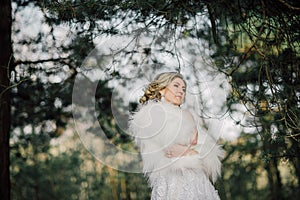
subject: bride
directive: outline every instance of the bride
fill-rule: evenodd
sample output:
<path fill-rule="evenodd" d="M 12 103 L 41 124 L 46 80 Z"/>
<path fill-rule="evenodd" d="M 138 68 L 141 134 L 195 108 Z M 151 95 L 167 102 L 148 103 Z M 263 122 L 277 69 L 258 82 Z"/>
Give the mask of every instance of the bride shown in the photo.
<path fill-rule="evenodd" d="M 141 104 L 137 112 L 133 114 L 129 124 L 129 130 L 140 150 L 143 162 L 143 171 L 149 182 L 152 189 L 151 200 L 215 200 L 220 199 L 218 194 L 213 185 L 220 174 L 221 164 L 220 160 L 224 153 L 220 146 L 215 143 L 217 142 L 206 134 L 198 134 L 197 127 L 192 115 L 189 111 L 181 109 L 180 105 L 183 103 L 185 98 L 186 84 L 181 74 L 174 72 L 167 72 L 158 75 L 148 86 L 140 100 Z"/>

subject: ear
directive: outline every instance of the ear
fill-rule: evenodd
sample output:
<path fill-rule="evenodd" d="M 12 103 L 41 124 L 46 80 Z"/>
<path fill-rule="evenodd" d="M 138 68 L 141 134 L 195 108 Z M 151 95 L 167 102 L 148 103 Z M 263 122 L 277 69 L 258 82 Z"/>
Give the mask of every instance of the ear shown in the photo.
<path fill-rule="evenodd" d="M 160 96 L 164 96 L 165 92 L 165 88 L 161 90 L 158 92 L 162 95 Z"/>

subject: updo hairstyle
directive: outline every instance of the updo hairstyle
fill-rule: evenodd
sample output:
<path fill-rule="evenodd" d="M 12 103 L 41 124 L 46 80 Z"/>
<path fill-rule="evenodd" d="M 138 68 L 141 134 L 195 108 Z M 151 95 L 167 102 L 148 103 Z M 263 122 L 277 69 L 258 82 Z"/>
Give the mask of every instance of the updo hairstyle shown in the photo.
<path fill-rule="evenodd" d="M 145 104 L 147 101 L 151 100 L 155 100 L 155 99 L 159 100 L 161 99 L 161 95 L 159 91 L 160 91 L 167 87 L 175 78 L 179 78 L 183 80 L 186 85 L 186 83 L 184 80 L 182 75 L 176 72 L 166 72 L 158 75 L 155 78 L 148 86 L 145 91 L 143 96 L 141 97 L 139 101 L 141 104 Z"/>

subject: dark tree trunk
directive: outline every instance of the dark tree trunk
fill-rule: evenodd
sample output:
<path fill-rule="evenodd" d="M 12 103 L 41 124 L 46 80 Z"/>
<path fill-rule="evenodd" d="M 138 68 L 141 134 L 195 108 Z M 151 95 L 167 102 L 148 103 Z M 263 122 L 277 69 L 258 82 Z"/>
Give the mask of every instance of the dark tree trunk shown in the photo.
<path fill-rule="evenodd" d="M 269 161 L 266 161 L 265 165 L 265 169 L 267 173 L 269 189 L 270 193 L 269 194 L 269 198 L 267 199 L 274 200 L 282 200 L 283 198 L 281 192 L 282 187 L 282 183 L 279 169 L 278 168 L 278 158 L 274 157 L 271 156 Z M 275 148 L 270 144 L 271 138 L 271 134 L 270 128 L 268 124 L 262 124 L 263 130 L 264 130 L 263 147 L 263 151 L 266 152 L 269 150 Z"/>
<path fill-rule="evenodd" d="M 9 166 L 10 162 L 9 157 L 9 148 L 10 126 L 11 115 L 10 112 L 10 95 L 9 91 L 10 81 L 10 73 L 13 60 L 12 52 L 11 31 L 12 24 L 11 7 L 11 0 L 0 0 L 0 196 L 2 200 L 10 200 L 10 181 Z"/>
<path fill-rule="evenodd" d="M 267 163 L 266 164 L 265 168 L 267 172 L 268 178 L 269 188 L 270 192 L 269 199 L 272 200 L 282 200 L 283 198 L 281 193 L 282 189 L 282 183 L 279 169 L 278 168 L 278 159 L 276 158 L 271 158 L 269 162 Z"/>
<path fill-rule="evenodd" d="M 300 189 L 300 146 L 299 141 L 294 140 L 296 139 L 290 139 L 292 140 L 293 148 L 295 151 L 295 157 L 291 159 L 292 161 L 292 163 L 294 167 L 296 176 L 298 180 L 298 189 Z M 300 193 L 297 194 L 300 195 Z"/>

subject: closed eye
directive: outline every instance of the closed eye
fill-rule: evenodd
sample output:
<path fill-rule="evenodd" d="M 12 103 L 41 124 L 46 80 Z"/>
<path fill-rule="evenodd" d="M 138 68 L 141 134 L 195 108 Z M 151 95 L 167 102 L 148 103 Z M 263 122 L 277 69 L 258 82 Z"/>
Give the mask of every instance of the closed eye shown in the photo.
<path fill-rule="evenodd" d="M 172 85 L 177 88 L 182 87 L 183 92 L 185 93 L 186 91 L 186 89 L 185 85 L 183 85 L 177 82 L 176 82 Z"/>

